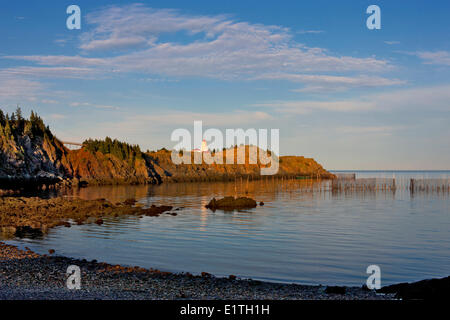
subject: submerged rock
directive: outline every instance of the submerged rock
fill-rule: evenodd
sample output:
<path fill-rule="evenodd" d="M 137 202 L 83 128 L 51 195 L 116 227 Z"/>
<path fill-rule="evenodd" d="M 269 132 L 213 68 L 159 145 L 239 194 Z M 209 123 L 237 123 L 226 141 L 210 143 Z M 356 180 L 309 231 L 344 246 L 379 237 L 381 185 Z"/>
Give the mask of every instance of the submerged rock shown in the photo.
<path fill-rule="evenodd" d="M 246 197 L 242 197 L 236 198 L 229 196 L 230 197 L 225 197 L 221 199 L 217 200 L 214 198 L 210 201 L 206 207 L 214 211 L 218 209 L 229 210 L 240 209 L 253 208 L 257 207 L 257 202 L 253 199 Z"/>
<path fill-rule="evenodd" d="M 148 216 L 158 216 L 163 213 L 167 211 L 171 211 L 173 207 L 164 205 L 158 206 L 152 205 L 152 206 L 146 209 L 142 209 L 142 213 Z"/>
<path fill-rule="evenodd" d="M 33 228 L 29 226 L 21 226 L 17 227 L 15 232 L 14 235 L 15 236 L 19 238 L 26 238 L 24 237 L 31 238 L 39 238 L 43 236 L 43 232 L 39 229 L 37 228 Z"/>
<path fill-rule="evenodd" d="M 126 205 L 133 205 L 138 201 L 133 198 L 128 198 L 130 199 L 126 199 L 123 203 Z"/>
<path fill-rule="evenodd" d="M 58 226 L 71 227 L 71 221 L 75 224 L 80 225 L 87 223 L 96 223 L 99 225 L 103 224 L 104 217 L 116 217 L 128 215 L 141 215 L 157 216 L 164 212 L 170 212 L 173 206 L 152 206 L 146 209 L 124 204 L 115 205 L 104 199 L 90 200 L 84 200 L 77 198 L 57 198 L 45 199 L 34 197 L 0 197 L 0 232 L 9 238 L 10 236 L 23 237 L 40 237 L 50 228 Z"/>

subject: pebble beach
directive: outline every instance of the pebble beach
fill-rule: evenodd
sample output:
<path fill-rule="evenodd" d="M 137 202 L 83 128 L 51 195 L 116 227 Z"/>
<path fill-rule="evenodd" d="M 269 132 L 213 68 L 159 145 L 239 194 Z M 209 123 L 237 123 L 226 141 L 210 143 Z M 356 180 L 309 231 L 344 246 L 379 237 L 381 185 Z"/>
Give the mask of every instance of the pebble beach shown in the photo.
<path fill-rule="evenodd" d="M 108 264 L 95 261 L 78 260 L 60 256 L 56 253 L 41 255 L 27 249 L 22 249 L 0 242 L 0 299 L 5 300 L 74 300 L 95 300 L 99 299 L 114 300 L 144 300 L 205 299 L 223 299 L 238 300 L 254 299 L 283 300 L 287 299 L 342 300 L 368 300 L 393 299 L 394 295 L 386 294 L 379 294 L 356 287 L 341 287 L 337 288 L 322 286 L 309 286 L 305 285 L 262 282 L 249 279 L 240 279 L 232 275 L 227 278 L 218 278 L 205 272 L 200 275 L 192 275 L 188 273 L 175 274 L 158 270 Z M 81 290 L 67 289 L 66 283 L 68 276 L 66 272 L 69 265 L 79 266 L 81 271 Z"/>

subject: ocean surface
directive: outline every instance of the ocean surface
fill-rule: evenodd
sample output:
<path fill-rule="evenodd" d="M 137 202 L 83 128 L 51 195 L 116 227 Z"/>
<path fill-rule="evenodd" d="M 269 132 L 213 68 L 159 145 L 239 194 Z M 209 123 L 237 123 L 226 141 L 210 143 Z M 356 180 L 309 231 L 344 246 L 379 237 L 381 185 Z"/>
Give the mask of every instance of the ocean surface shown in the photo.
<path fill-rule="evenodd" d="M 235 275 L 239 277 L 290 283 L 334 285 L 363 285 L 367 278 L 366 270 L 369 265 L 379 265 L 382 285 L 450 275 L 450 196 L 448 192 L 429 190 L 411 193 L 406 185 L 410 179 L 450 179 L 450 171 L 347 171 L 337 173 L 356 173 L 356 178 L 379 178 L 396 179 L 397 190 L 359 191 L 332 191 L 330 182 L 319 182 L 312 180 L 281 180 L 242 181 L 222 183 L 193 183 L 165 184 L 158 186 L 109 186 L 84 188 L 69 194 L 87 199 L 106 198 L 112 201 L 122 201 L 128 198 L 135 198 L 144 205 L 165 204 L 181 208 L 176 216 L 106 218 L 103 225 L 74 225 L 70 228 L 56 227 L 41 239 L 14 239 L 6 242 L 27 247 L 39 253 L 46 253 L 50 249 L 55 249 L 57 254 L 78 258 L 94 259 L 115 264 L 156 268 L 165 271 L 200 273 L 204 271 L 219 276 Z M 214 197 L 222 197 L 228 195 L 248 196 L 266 204 L 254 209 L 230 212 L 208 210 L 204 206 Z"/>

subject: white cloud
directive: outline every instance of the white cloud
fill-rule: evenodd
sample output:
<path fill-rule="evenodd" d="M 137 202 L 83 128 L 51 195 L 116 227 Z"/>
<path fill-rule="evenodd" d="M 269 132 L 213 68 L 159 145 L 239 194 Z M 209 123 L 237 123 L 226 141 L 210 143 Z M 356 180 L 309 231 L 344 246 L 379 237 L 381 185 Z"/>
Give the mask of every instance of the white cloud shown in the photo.
<path fill-rule="evenodd" d="M 310 113 L 314 111 L 325 111 L 340 112 L 363 111 L 372 109 L 376 106 L 372 102 L 364 101 L 358 101 L 345 100 L 341 101 L 276 101 L 265 103 L 255 104 L 251 106 L 258 107 L 262 107 L 274 109 L 276 111 L 281 113 L 296 114 L 305 114 Z"/>
<path fill-rule="evenodd" d="M 173 9 L 155 9 L 146 7 L 140 3 L 120 7 L 116 6 L 111 6 L 89 14 L 86 17 L 87 23 L 96 26 L 92 31 L 83 34 L 81 48 L 85 50 L 96 50 L 113 49 L 143 45 L 149 46 L 156 40 L 156 36 L 165 33 L 173 33 L 181 31 L 187 31 L 191 34 L 203 33 L 207 33 L 208 36 L 212 36 L 221 30 L 227 23 L 224 16 L 202 16 L 184 15 Z"/>
<path fill-rule="evenodd" d="M 0 98 L 2 99 L 1 103 L 8 102 L 18 103 L 24 100 L 32 101 L 30 100 L 36 99 L 36 97 L 44 88 L 44 86 L 38 82 L 19 78 L 4 74 L 0 73 Z"/>
<path fill-rule="evenodd" d="M 427 51 L 422 51 L 424 52 L 419 52 L 413 53 L 417 56 L 423 60 L 425 64 L 429 64 L 440 65 L 450 66 L 450 52 L 446 51 L 437 51 L 433 52 Z"/>
<path fill-rule="evenodd" d="M 65 115 L 59 114 L 50 114 L 49 117 L 50 118 L 54 120 L 58 120 L 65 119 L 66 117 Z"/>
<path fill-rule="evenodd" d="M 368 73 L 381 72 L 393 68 L 389 61 L 370 57 L 362 58 L 358 57 L 334 55 L 323 48 L 309 47 L 294 41 L 289 30 L 281 27 L 237 21 L 222 15 L 187 15 L 175 10 L 148 8 L 139 4 L 119 7 L 111 6 L 87 15 L 87 24 L 94 28 L 82 34 L 80 48 L 83 52 L 83 56 L 9 56 L 4 58 L 32 61 L 47 68 L 42 71 L 44 74 L 53 72 L 55 77 L 78 76 L 90 76 L 95 73 L 111 74 L 111 72 L 133 72 L 170 77 L 201 77 L 221 79 L 253 79 L 270 74 L 285 74 L 294 76 L 306 73 L 319 73 L 361 72 Z M 183 34 L 183 42 L 165 41 L 164 35 L 178 33 Z M 71 70 L 52 70 L 48 67 L 75 68 Z M 39 72 L 31 69 L 20 69 L 16 72 Z M 101 58 L 92 56 L 99 50 L 103 51 Z"/>
<path fill-rule="evenodd" d="M 400 128 L 401 127 L 389 126 L 343 126 L 337 128 L 336 131 L 340 133 L 351 134 L 372 134 L 391 135 L 393 131 L 399 130 Z"/>
<path fill-rule="evenodd" d="M 57 104 L 58 102 L 58 101 L 50 99 L 42 99 L 41 102 L 47 104 Z"/>
<path fill-rule="evenodd" d="M 400 44 L 400 42 L 398 41 L 384 41 L 385 44 L 392 45 Z"/>
<path fill-rule="evenodd" d="M 234 128 L 240 125 L 245 125 L 269 120 L 273 118 L 268 113 L 259 111 L 248 111 L 240 110 L 223 113 L 210 113 L 190 112 L 174 110 L 167 112 L 144 116 L 132 116 L 127 118 L 131 125 L 134 123 L 139 122 L 153 123 L 162 126 L 187 126 L 191 127 L 195 121 L 202 121 L 204 126 L 225 127 Z"/>
<path fill-rule="evenodd" d="M 322 30 L 301 30 L 296 32 L 299 34 L 319 34 L 325 32 Z"/>
<path fill-rule="evenodd" d="M 194 121 L 202 121 L 204 130 L 209 127 L 220 128 L 242 128 L 257 127 L 268 128 L 273 119 L 268 113 L 259 111 L 252 111 L 236 110 L 228 112 L 218 113 L 211 113 L 191 112 L 172 109 L 159 113 L 132 115 L 128 112 L 118 121 L 102 121 L 96 122 L 95 126 L 85 127 L 78 137 L 74 135 L 80 141 L 89 137 L 96 138 L 103 138 L 106 136 L 123 139 L 126 138 L 129 143 L 137 143 L 146 148 L 153 148 L 157 140 L 160 146 L 168 147 L 174 144 L 170 141 L 171 131 L 177 128 L 185 128 L 192 132 Z M 110 128 L 114 128 L 113 133 Z"/>
<path fill-rule="evenodd" d="M 35 62 L 40 65 L 53 66 L 62 66 L 64 65 L 80 67 L 94 67 L 108 66 L 106 60 L 102 58 L 95 58 L 83 57 L 78 55 L 72 56 L 58 56 L 52 55 L 42 56 L 38 55 L 24 56 L 4 56 L 1 58 L 8 59 L 23 60 L 33 62 Z"/>
<path fill-rule="evenodd" d="M 399 79 L 392 79 L 376 76 L 367 76 L 363 75 L 353 76 L 316 75 L 307 74 L 265 74 L 257 77 L 254 79 L 270 79 L 289 80 L 295 82 L 300 82 L 305 84 L 305 87 L 293 91 L 299 92 L 322 92 L 343 91 L 351 88 L 370 87 L 390 86 L 404 84 L 407 82 Z"/>
<path fill-rule="evenodd" d="M 27 77 L 44 78 L 71 78 L 80 79 L 91 78 L 95 75 L 99 76 L 99 71 L 94 69 L 81 67 L 42 67 L 24 66 L 19 67 L 2 69 L 1 73 L 3 74 L 13 76 Z"/>
<path fill-rule="evenodd" d="M 97 104 L 86 102 L 73 102 L 69 104 L 72 107 L 91 107 L 99 109 L 104 109 L 119 110 L 120 108 L 120 107 L 108 105 Z"/>
<path fill-rule="evenodd" d="M 298 101 L 294 100 L 282 101 L 273 101 L 251 105 L 257 107 L 269 108 L 281 113 L 294 114 L 305 114 L 317 111 L 342 112 L 388 111 L 393 110 L 402 109 L 406 111 L 411 111 L 415 110 L 426 111 L 436 110 L 441 111 L 450 111 L 450 85 L 443 85 L 439 86 L 407 89 L 402 89 L 389 92 L 373 94 L 361 97 L 338 101 Z"/>

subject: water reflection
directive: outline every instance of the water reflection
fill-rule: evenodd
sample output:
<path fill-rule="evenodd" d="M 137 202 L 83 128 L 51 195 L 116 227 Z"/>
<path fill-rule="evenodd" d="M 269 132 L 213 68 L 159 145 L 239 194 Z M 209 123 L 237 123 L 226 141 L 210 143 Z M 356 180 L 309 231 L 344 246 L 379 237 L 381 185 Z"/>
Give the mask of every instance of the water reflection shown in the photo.
<path fill-rule="evenodd" d="M 447 276 L 450 269 L 450 234 L 450 201 L 447 193 L 414 193 L 413 198 L 408 190 L 399 188 L 394 192 L 384 190 L 333 190 L 329 181 L 284 179 L 280 181 L 270 178 L 257 181 L 240 180 L 229 182 L 180 183 L 155 186 L 116 186 L 90 187 L 71 191 L 66 194 L 86 199 L 105 198 L 113 202 L 123 201 L 128 198 L 135 198 L 144 205 L 164 204 L 182 208 L 176 217 L 165 215 L 158 217 L 124 217 L 104 219 L 104 226 L 87 225 L 53 229 L 43 240 L 16 240 L 40 252 L 46 252 L 50 247 L 65 255 L 128 265 L 137 265 L 171 271 L 199 273 L 205 271 L 224 276 L 231 274 L 265 280 L 320 284 L 346 284 L 361 285 L 367 277 L 365 270 L 369 264 L 379 264 L 382 270 L 383 284 Z M 213 197 L 248 196 L 266 204 L 253 209 L 229 212 L 207 210 L 205 206 Z"/>

